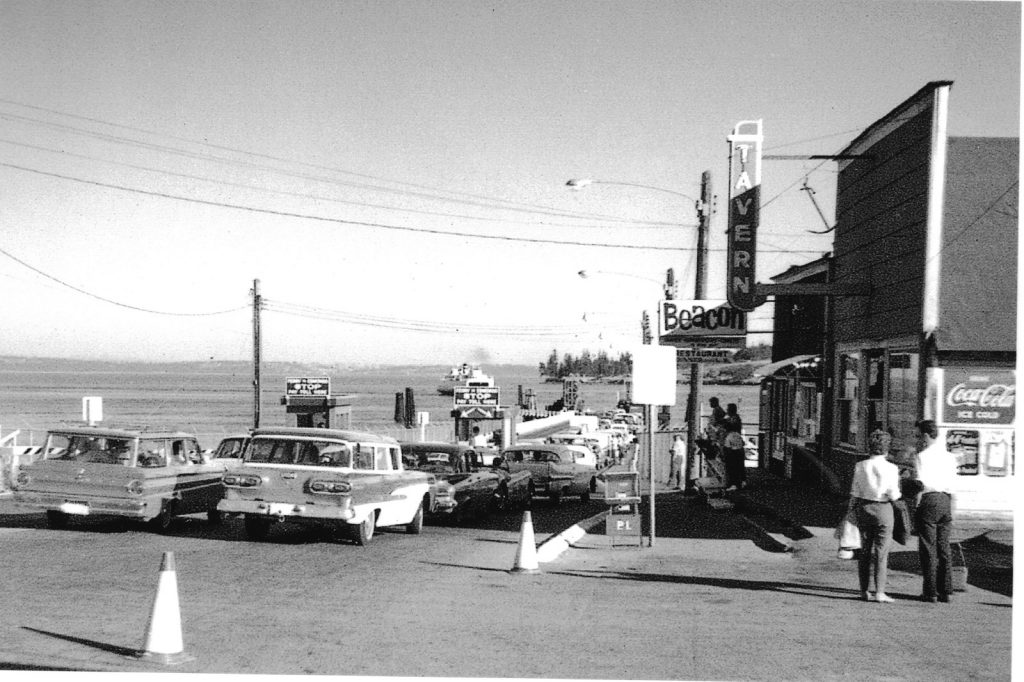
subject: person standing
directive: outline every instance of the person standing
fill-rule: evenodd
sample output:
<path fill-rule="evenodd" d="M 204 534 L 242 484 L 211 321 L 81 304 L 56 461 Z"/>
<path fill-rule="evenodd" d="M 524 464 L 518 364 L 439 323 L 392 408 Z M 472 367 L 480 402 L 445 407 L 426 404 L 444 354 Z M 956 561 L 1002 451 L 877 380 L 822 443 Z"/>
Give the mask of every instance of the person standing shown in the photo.
<path fill-rule="evenodd" d="M 898 467 L 887 460 L 891 438 L 886 432 L 876 432 L 871 435 L 869 442 L 869 457 L 857 463 L 854 470 L 850 504 L 855 509 L 857 524 L 861 534 L 861 548 L 858 552 L 858 569 L 861 597 L 865 601 L 872 600 L 869 589 L 872 564 L 874 569 L 876 591 L 874 600 L 880 603 L 890 603 L 895 601 L 886 594 L 888 552 L 892 535 L 894 517 L 891 502 L 900 498 L 899 475 Z"/>
<path fill-rule="evenodd" d="M 954 507 L 953 490 L 957 474 L 957 465 L 954 455 L 948 452 L 938 438 L 938 430 L 934 420 L 921 420 L 915 424 L 921 449 L 915 457 L 915 479 L 922 485 L 918 495 L 915 516 L 915 524 L 918 535 L 919 554 L 923 577 L 923 588 L 921 599 L 928 602 L 949 602 L 952 594 L 951 556 L 950 538 L 952 529 Z"/>
<path fill-rule="evenodd" d="M 678 489 L 683 487 L 684 474 L 686 463 L 687 449 L 687 445 L 685 440 L 681 434 L 677 434 L 674 438 L 670 451 L 670 463 L 671 467 L 668 482 L 668 486 L 673 486 Z"/>
<path fill-rule="evenodd" d="M 473 435 L 471 441 L 471 445 L 474 447 L 486 447 L 488 444 L 487 438 L 481 432 L 479 426 L 474 426 L 472 430 Z"/>
<path fill-rule="evenodd" d="M 743 426 L 736 403 L 729 403 L 722 424 L 724 435 L 722 442 L 722 449 L 726 472 L 726 490 L 732 490 L 744 488 L 746 484 L 745 457 L 744 448 L 745 444 L 742 435 Z"/>

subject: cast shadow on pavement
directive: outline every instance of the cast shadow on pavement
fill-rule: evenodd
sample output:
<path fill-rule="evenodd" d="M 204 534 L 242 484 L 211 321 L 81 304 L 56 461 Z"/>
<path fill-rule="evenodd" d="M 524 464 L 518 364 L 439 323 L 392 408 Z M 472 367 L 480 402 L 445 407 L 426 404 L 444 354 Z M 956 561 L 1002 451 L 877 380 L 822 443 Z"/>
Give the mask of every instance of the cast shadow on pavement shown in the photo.
<path fill-rule="evenodd" d="M 970 586 L 1009 597 L 1013 597 L 1013 583 L 1012 548 L 994 543 L 981 536 L 961 543 L 968 568 L 967 582 Z M 922 571 L 918 552 L 905 550 L 899 551 L 891 550 L 889 557 L 889 569 L 915 574 L 921 577 Z"/>
<path fill-rule="evenodd" d="M 136 654 L 138 650 L 88 639 L 42 630 L 22 625 L 22 629 L 39 634 L 50 637 L 79 644 L 103 651 L 109 652 L 121 656 L 132 656 Z"/>
<path fill-rule="evenodd" d="M 822 585 L 775 581 L 762 581 L 742 579 L 673 575 L 669 574 L 629 573 L 613 571 L 556 571 L 551 574 L 585 578 L 614 579 L 647 582 L 661 582 L 712 587 L 728 589 L 738 589 L 754 591 L 769 591 L 849 601 L 861 599 L 859 590 Z"/>

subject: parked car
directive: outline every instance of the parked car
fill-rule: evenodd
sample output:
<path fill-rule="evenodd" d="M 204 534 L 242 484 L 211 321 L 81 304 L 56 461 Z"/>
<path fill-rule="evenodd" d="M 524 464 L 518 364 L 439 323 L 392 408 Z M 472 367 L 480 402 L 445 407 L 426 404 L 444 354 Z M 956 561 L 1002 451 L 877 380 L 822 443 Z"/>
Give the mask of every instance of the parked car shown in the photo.
<path fill-rule="evenodd" d="M 500 459 L 489 466 L 484 464 L 482 454 L 471 446 L 438 442 L 401 442 L 401 447 L 407 466 L 431 474 L 438 479 L 432 487 L 432 496 L 445 499 L 444 488 L 434 491 L 442 486 L 449 486 L 453 492 L 452 505 L 443 505 L 431 511 L 438 515 L 449 515 L 458 523 L 472 516 L 482 516 L 492 512 L 526 506 L 530 499 L 530 474 L 526 471 L 510 472 Z"/>
<path fill-rule="evenodd" d="M 50 528 L 64 528 L 72 517 L 110 515 L 150 522 L 157 530 L 166 531 L 175 515 L 206 512 L 212 523 L 220 520 L 217 506 L 223 492 L 222 477 L 226 470 L 224 462 L 213 462 L 203 457 L 195 435 L 183 432 L 156 432 L 89 427 L 50 430 L 41 449 L 43 459 L 22 466 L 17 478 L 14 499 L 21 506 L 45 510 Z"/>
<path fill-rule="evenodd" d="M 588 502 L 592 493 L 596 491 L 597 483 L 597 474 L 595 466 L 577 462 L 574 452 L 568 446 L 559 444 L 521 444 L 505 449 L 502 456 L 511 473 L 527 471 L 531 474 L 531 495 L 547 496 L 553 504 L 559 504 L 562 498 L 568 496 L 579 496 L 583 502 Z"/>
<path fill-rule="evenodd" d="M 425 508 L 429 505 L 430 478 L 426 473 L 405 470 L 399 445 L 395 439 L 365 432 L 315 428 L 280 427 L 254 430 L 244 450 L 240 467 L 224 476 L 225 493 L 217 509 L 235 515 L 243 514 L 247 537 L 258 540 L 266 538 L 272 524 L 281 522 L 328 525 L 341 528 L 356 544 L 364 545 L 371 541 L 377 527 L 403 526 L 409 534 L 421 533 Z"/>

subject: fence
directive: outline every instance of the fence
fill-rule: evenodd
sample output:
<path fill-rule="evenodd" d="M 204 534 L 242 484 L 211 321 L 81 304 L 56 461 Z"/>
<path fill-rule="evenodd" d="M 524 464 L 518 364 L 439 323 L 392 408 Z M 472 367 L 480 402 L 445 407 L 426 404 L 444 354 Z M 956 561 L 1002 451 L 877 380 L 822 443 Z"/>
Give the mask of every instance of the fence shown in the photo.
<path fill-rule="evenodd" d="M 18 473 L 19 464 L 33 461 L 40 456 L 41 445 L 33 445 L 36 440 L 35 435 L 32 431 L 24 432 L 16 430 L 4 435 L 0 428 L 0 494 L 5 494 L 11 492 Z M 27 441 L 27 444 L 19 444 L 19 441 Z"/>

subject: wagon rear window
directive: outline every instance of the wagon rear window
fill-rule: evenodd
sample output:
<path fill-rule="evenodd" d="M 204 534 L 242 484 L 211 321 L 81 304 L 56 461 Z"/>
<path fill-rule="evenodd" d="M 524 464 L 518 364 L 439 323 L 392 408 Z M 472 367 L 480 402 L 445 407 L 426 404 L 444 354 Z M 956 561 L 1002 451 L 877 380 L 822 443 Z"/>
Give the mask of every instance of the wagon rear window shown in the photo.
<path fill-rule="evenodd" d="M 245 455 L 245 461 L 255 463 L 282 464 L 295 464 L 309 466 L 342 467 L 353 468 L 353 447 L 349 444 L 331 441 L 260 438 L 252 441 Z"/>

